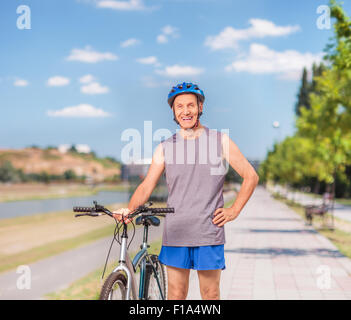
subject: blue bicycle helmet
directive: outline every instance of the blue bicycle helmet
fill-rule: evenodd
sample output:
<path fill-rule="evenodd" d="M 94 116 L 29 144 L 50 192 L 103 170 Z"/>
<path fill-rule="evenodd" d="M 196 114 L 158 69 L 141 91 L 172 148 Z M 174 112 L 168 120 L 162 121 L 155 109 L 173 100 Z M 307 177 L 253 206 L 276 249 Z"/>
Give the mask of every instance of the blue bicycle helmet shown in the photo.
<path fill-rule="evenodd" d="M 173 103 L 176 96 L 183 93 L 195 93 L 202 103 L 203 101 L 204 103 L 205 97 L 203 92 L 196 84 L 183 82 L 172 88 L 168 95 L 168 103 L 172 109 L 172 107 Z"/>

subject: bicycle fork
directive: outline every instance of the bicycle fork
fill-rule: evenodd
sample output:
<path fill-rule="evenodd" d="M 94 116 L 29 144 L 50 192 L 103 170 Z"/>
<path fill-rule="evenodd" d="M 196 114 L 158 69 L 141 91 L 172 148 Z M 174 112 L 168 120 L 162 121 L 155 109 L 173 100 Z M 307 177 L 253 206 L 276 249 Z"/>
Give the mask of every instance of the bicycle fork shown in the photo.
<path fill-rule="evenodd" d="M 121 246 L 120 253 L 119 264 L 113 271 L 113 272 L 122 271 L 126 273 L 127 277 L 127 285 L 126 300 L 130 300 L 131 296 L 131 292 L 133 297 L 131 298 L 136 299 L 137 295 L 136 294 L 136 285 L 134 273 L 135 272 L 131 273 L 134 269 L 129 256 L 127 253 L 127 238 L 128 240 L 127 231 L 127 227 L 125 224 L 124 227 L 123 233 L 121 239 Z"/>

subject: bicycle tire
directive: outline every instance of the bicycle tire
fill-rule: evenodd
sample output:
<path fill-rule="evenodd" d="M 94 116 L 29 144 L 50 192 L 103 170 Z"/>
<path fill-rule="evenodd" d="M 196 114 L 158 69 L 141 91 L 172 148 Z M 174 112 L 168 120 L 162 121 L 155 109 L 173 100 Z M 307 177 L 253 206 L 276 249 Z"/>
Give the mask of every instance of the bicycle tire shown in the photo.
<path fill-rule="evenodd" d="M 162 296 L 160 292 L 158 284 L 154 274 L 153 269 L 150 264 L 146 264 L 145 287 L 145 294 L 144 296 L 146 300 L 162 300 Z M 157 273 L 159 279 L 160 285 L 164 299 L 167 300 L 167 288 L 166 273 L 166 269 L 164 265 L 159 261 L 157 255 L 150 255 L 150 259 Z"/>
<path fill-rule="evenodd" d="M 127 286 L 127 279 L 125 275 L 120 271 L 118 271 L 110 274 L 104 283 L 101 290 L 100 295 L 100 300 L 126 300 Z"/>

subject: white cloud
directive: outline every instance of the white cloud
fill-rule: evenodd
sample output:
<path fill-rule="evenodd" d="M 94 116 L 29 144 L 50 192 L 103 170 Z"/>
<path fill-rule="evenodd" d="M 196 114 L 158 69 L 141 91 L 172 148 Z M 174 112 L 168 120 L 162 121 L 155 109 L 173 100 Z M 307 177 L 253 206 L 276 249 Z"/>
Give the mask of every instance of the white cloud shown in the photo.
<path fill-rule="evenodd" d="M 81 83 L 86 84 L 91 82 L 95 80 L 95 78 L 90 74 L 88 74 L 83 76 L 79 79 L 80 84 Z"/>
<path fill-rule="evenodd" d="M 269 36 L 274 37 L 282 36 L 287 35 L 300 30 L 300 27 L 296 25 L 294 26 L 277 26 L 272 22 L 267 20 L 259 19 L 250 19 L 249 22 L 251 25 L 251 27 L 244 29 L 236 29 L 230 26 L 226 27 L 218 35 L 212 36 L 208 36 L 205 41 L 205 45 L 210 47 L 213 50 L 218 50 L 228 48 L 237 48 L 239 40 L 247 40 L 253 38 L 261 38 Z"/>
<path fill-rule="evenodd" d="M 193 76 L 198 75 L 204 72 L 205 71 L 201 68 L 197 68 L 190 66 L 186 66 L 175 65 L 171 66 L 166 67 L 162 70 L 156 70 L 155 72 L 161 75 L 166 76 L 172 77 L 185 76 Z"/>
<path fill-rule="evenodd" d="M 251 44 L 249 53 L 245 58 L 236 60 L 225 68 L 227 71 L 248 72 L 254 74 L 278 74 L 281 79 L 296 80 L 300 78 L 302 70 L 305 67 L 310 68 L 314 62 L 321 62 L 324 53 L 313 54 L 311 53 L 303 53 L 293 50 L 288 50 L 280 52 L 272 50 L 262 44 Z"/>
<path fill-rule="evenodd" d="M 83 49 L 72 49 L 71 53 L 66 59 L 66 60 L 71 61 L 78 61 L 88 63 L 95 63 L 106 60 L 117 60 L 118 58 L 119 57 L 114 54 L 109 52 L 104 53 L 95 51 L 89 46 L 87 46 Z"/>
<path fill-rule="evenodd" d="M 168 38 L 163 34 L 161 34 L 157 36 L 157 42 L 160 43 L 166 43 L 168 42 Z"/>
<path fill-rule="evenodd" d="M 166 25 L 166 26 L 162 28 L 162 30 L 163 34 L 168 35 L 176 35 L 177 30 L 178 29 L 170 25 Z"/>
<path fill-rule="evenodd" d="M 153 56 L 148 56 L 150 57 L 140 58 L 136 60 L 136 61 L 142 64 L 145 64 L 154 65 L 158 67 L 162 65 L 158 62 L 158 61 L 157 57 Z"/>
<path fill-rule="evenodd" d="M 97 2 L 97 7 L 102 8 L 107 8 L 116 10 L 133 11 L 138 10 L 142 10 L 146 9 L 142 0 L 134 0 L 124 1 L 106 0 L 102 0 Z"/>
<path fill-rule="evenodd" d="M 179 34 L 177 32 L 178 30 L 179 29 L 170 25 L 167 25 L 160 30 L 163 32 L 159 35 L 158 35 L 156 39 L 158 43 L 167 43 L 170 36 L 171 37 L 175 38 L 179 37 Z"/>
<path fill-rule="evenodd" d="M 130 47 L 130 46 L 134 46 L 140 43 L 140 40 L 133 38 L 131 38 L 126 40 L 122 42 L 121 42 L 120 46 L 123 48 Z"/>
<path fill-rule="evenodd" d="M 104 117 L 108 117 L 112 115 L 100 109 L 88 104 L 78 104 L 80 105 L 67 107 L 60 110 L 53 110 L 55 111 L 49 110 L 47 113 L 48 116 L 53 117 L 80 117 L 85 118 Z"/>
<path fill-rule="evenodd" d="M 170 87 L 172 86 L 172 82 L 168 80 L 158 81 L 160 80 L 155 80 L 153 77 L 149 76 L 145 76 L 141 79 L 143 87 L 151 88 L 166 87 Z"/>
<path fill-rule="evenodd" d="M 64 86 L 69 84 L 70 83 L 70 79 L 65 77 L 59 76 L 53 76 L 55 77 L 50 77 L 47 82 L 47 85 L 50 86 Z"/>
<path fill-rule="evenodd" d="M 27 80 L 21 79 L 16 79 L 13 84 L 15 86 L 21 87 L 25 87 L 29 85 L 29 82 Z"/>
<path fill-rule="evenodd" d="M 105 87 L 100 85 L 98 82 L 92 82 L 88 84 L 81 87 L 81 92 L 85 94 L 92 94 L 90 95 L 99 94 L 103 94 L 109 92 L 109 88 L 105 86 Z"/>

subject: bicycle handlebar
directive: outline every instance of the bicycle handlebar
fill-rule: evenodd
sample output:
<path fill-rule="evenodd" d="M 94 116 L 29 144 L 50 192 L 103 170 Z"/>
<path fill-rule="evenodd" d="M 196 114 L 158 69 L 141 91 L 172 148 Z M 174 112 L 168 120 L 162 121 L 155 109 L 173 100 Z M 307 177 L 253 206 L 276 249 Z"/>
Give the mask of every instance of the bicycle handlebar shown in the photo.
<path fill-rule="evenodd" d="M 151 208 L 149 207 L 153 204 L 150 201 L 148 206 L 143 205 L 139 207 L 128 215 L 128 218 L 132 218 L 136 216 L 137 215 L 141 214 L 144 216 L 153 216 L 157 215 L 161 216 L 165 216 L 165 213 L 174 213 L 174 208 L 168 207 L 170 208 Z M 75 217 L 86 216 L 98 216 L 102 215 L 101 212 L 106 214 L 112 217 L 114 215 L 108 209 L 100 205 L 99 206 L 95 200 L 94 203 L 95 207 L 73 207 L 73 211 L 76 212 L 83 212 L 83 214 L 76 214 Z"/>

